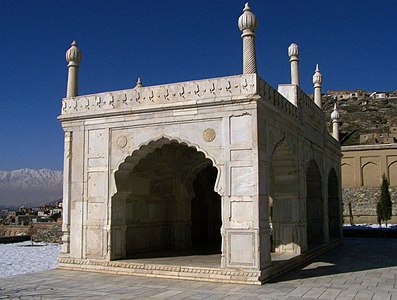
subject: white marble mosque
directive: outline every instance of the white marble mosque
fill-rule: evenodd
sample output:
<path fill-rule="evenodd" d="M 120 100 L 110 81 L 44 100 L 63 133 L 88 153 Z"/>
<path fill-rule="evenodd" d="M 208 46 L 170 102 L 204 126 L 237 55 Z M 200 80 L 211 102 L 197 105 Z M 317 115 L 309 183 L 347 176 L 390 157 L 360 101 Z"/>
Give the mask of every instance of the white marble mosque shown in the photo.
<path fill-rule="evenodd" d="M 59 268 L 199 280 L 259 284 L 342 242 L 341 201 L 341 149 L 338 140 L 339 115 L 336 107 L 332 114 L 333 134 L 328 133 L 325 115 L 321 107 L 321 85 L 323 79 L 317 64 L 313 78 L 314 88 L 314 102 L 301 90 L 299 84 L 299 47 L 292 43 L 288 50 L 291 70 L 291 83 L 279 85 L 277 90 L 260 77 L 257 70 L 255 44 L 256 18 L 247 3 L 238 21 L 243 44 L 243 73 L 239 75 L 155 86 L 143 86 L 140 79 L 135 88 L 88 95 L 78 95 L 78 70 L 83 55 L 74 41 L 67 52 L 68 72 L 67 92 L 59 118 L 65 133 L 63 217 L 63 244 L 59 264 Z"/>

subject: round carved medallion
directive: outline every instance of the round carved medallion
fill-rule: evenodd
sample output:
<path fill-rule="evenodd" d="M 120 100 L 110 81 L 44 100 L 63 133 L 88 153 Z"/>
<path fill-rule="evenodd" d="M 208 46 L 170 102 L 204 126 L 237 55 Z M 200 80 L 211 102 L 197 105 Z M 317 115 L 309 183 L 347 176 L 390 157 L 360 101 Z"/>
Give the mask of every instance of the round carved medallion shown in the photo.
<path fill-rule="evenodd" d="M 205 130 L 204 129 L 203 136 L 204 141 L 208 142 L 212 142 L 215 138 L 216 137 L 216 133 L 214 129 L 210 128 L 209 128 Z"/>
<path fill-rule="evenodd" d="M 123 135 L 122 135 L 118 137 L 116 141 L 118 146 L 121 148 L 124 148 L 127 144 L 127 137 Z"/>

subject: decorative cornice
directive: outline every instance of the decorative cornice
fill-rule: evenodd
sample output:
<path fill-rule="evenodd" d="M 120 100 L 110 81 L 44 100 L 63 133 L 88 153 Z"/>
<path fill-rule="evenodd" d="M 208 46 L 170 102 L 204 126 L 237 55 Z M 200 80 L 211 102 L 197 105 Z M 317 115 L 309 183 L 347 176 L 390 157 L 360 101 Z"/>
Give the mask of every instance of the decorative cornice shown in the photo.
<path fill-rule="evenodd" d="M 62 103 L 61 120 L 66 119 L 69 117 L 100 115 L 125 112 L 137 109 L 160 107 L 164 109 L 167 107 L 175 107 L 176 104 L 197 105 L 202 101 L 223 101 L 228 98 L 251 95 L 256 94 L 257 88 L 256 86 L 257 78 L 255 74 L 242 75 L 203 80 L 177 83 L 165 85 L 142 87 L 137 87 L 133 89 L 102 93 L 75 97 L 73 98 L 63 98 Z"/>

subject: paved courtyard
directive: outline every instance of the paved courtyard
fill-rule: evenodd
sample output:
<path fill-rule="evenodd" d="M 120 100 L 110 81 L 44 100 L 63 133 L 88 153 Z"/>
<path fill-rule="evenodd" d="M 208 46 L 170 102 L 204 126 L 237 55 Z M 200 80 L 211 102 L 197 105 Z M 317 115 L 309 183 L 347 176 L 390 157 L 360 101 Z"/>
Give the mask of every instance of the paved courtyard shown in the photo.
<path fill-rule="evenodd" d="M 287 274 L 270 283 L 260 286 L 254 286 L 164 279 L 58 270 L 0 278 L 0 299 L 152 299 L 368 299 L 397 300 L 397 239 L 377 239 L 345 238 L 345 244 L 317 258 L 310 264 Z"/>

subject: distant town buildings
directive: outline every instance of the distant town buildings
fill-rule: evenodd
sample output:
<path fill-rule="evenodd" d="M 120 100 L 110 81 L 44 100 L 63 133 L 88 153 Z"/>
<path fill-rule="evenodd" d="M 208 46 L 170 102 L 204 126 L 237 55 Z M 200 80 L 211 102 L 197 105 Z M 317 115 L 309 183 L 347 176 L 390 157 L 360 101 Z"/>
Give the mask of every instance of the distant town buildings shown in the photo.
<path fill-rule="evenodd" d="M 338 100 L 346 100 L 354 98 L 361 99 L 367 98 L 376 99 L 380 99 L 397 98 L 397 91 L 387 92 L 382 91 L 368 92 L 364 90 L 358 89 L 354 90 L 328 90 L 326 94 L 326 96 L 333 97 Z"/>
<path fill-rule="evenodd" d="M 45 205 L 37 208 L 33 208 L 21 206 L 16 211 L 5 209 L 0 211 L 0 225 L 22 225 L 26 226 L 32 223 L 43 222 L 62 222 L 62 200 L 53 205 Z"/>
<path fill-rule="evenodd" d="M 390 104 L 397 102 L 397 91 L 386 92 L 382 91 L 367 92 L 367 91 L 360 89 L 354 90 L 328 90 L 326 94 L 323 94 L 323 101 L 333 101 L 337 100 L 341 112 L 345 111 L 345 115 L 341 118 L 343 123 L 350 124 L 359 122 L 363 122 L 358 126 L 362 128 L 358 132 L 359 136 L 354 143 L 348 143 L 351 145 L 362 145 L 385 144 L 393 144 L 397 142 L 397 122 L 392 118 L 388 118 L 384 113 L 392 109 Z M 373 120 L 373 117 L 367 116 L 367 118 L 372 118 L 368 125 L 358 114 L 370 111 L 380 112 L 377 115 L 378 118 L 383 118 L 383 120 Z M 385 123 L 385 127 L 381 125 Z"/>

